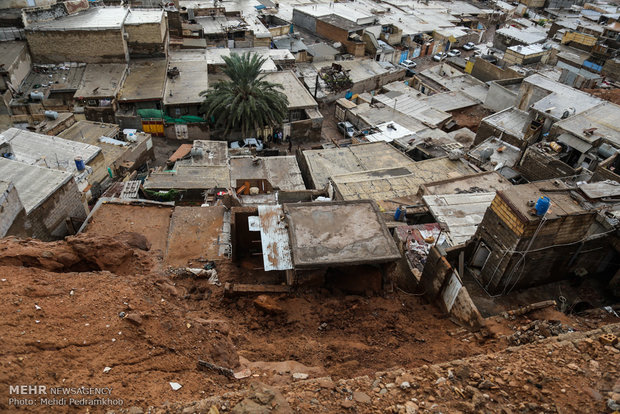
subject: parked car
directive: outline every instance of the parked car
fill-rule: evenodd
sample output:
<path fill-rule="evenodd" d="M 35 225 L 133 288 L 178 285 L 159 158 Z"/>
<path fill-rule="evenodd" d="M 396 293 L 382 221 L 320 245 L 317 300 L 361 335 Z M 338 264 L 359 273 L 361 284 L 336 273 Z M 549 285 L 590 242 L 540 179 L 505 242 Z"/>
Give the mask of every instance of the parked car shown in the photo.
<path fill-rule="evenodd" d="M 455 49 L 451 50 L 447 53 L 448 58 L 449 57 L 457 57 L 461 55 L 461 52 L 459 50 Z"/>
<path fill-rule="evenodd" d="M 417 67 L 417 63 L 414 62 L 410 60 L 405 60 L 399 64 L 401 66 L 407 69 L 412 69 Z"/>
<path fill-rule="evenodd" d="M 463 49 L 467 51 L 475 50 L 476 49 L 476 45 L 472 42 L 468 42 L 462 46 Z"/>
<path fill-rule="evenodd" d="M 351 138 L 353 137 L 355 133 L 355 129 L 351 123 L 349 122 L 339 122 L 337 125 L 338 129 L 344 134 L 348 137 Z"/>
<path fill-rule="evenodd" d="M 441 61 L 445 59 L 447 55 L 443 52 L 438 52 L 440 53 L 435 54 L 432 59 L 435 61 Z"/>
<path fill-rule="evenodd" d="M 254 138 L 246 138 L 241 140 L 230 142 L 230 148 L 233 149 L 248 148 L 252 149 L 253 148 L 257 151 L 263 151 L 263 143 L 261 140 Z"/>

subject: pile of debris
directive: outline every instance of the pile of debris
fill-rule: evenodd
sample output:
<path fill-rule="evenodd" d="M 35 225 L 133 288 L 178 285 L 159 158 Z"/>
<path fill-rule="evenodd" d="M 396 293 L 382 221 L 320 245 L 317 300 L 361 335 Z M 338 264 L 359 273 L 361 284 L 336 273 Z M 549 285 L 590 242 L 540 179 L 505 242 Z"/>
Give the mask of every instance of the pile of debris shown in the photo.
<path fill-rule="evenodd" d="M 573 328 L 563 324 L 559 321 L 555 320 L 536 320 L 526 325 L 519 327 L 517 331 L 508 337 L 508 342 L 512 345 L 521 345 L 531 343 L 545 338 L 575 331 Z"/>
<path fill-rule="evenodd" d="M 326 66 L 321 68 L 319 72 L 321 79 L 335 92 L 339 92 L 350 88 L 354 85 L 348 74 L 349 70 L 343 70 L 342 66 L 338 64 L 334 63 L 330 67 Z"/>

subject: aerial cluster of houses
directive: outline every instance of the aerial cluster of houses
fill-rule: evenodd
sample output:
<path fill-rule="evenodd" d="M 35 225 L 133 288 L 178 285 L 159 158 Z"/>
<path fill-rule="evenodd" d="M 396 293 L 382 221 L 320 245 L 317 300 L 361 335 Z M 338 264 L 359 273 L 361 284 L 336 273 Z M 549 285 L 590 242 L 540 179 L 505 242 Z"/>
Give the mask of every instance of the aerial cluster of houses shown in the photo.
<path fill-rule="evenodd" d="M 518 3 L 447 1 L 274 2 L 270 0 L 200 2 L 195 0 L 114 2 L 88 1 L 15 0 L 0 16 L 0 234 L 52 240 L 80 232 L 115 233 L 126 230 L 161 234 L 151 242 L 169 261 L 183 266 L 192 261 L 230 258 L 271 276 L 272 284 L 228 286 L 229 290 L 284 291 L 292 286 L 318 282 L 360 292 L 400 289 L 424 294 L 459 322 L 479 328 L 485 315 L 498 312 L 496 297 L 504 297 L 507 307 L 522 290 L 570 282 L 563 292 L 584 283 L 620 296 L 619 250 L 620 186 L 620 106 L 605 98 L 619 87 L 620 10 L 616 4 L 578 0 L 524 0 Z M 289 102 L 285 123 L 256 132 L 259 138 L 279 131 L 290 140 L 288 147 L 238 144 L 239 134 L 226 134 L 201 114 L 202 92 L 224 79 L 224 57 L 248 52 L 262 55 L 265 79 L 280 85 Z M 178 149 L 163 165 L 155 163 L 157 142 L 152 137 L 178 143 Z M 152 217 L 147 229 L 131 217 Z M 342 131 L 326 140 L 325 128 L 338 129 Z"/>

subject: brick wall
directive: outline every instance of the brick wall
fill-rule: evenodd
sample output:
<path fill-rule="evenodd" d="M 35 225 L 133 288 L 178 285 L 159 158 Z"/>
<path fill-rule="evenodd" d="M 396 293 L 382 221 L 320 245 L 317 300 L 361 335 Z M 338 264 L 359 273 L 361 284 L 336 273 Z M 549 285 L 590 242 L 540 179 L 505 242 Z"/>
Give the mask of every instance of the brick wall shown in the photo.
<path fill-rule="evenodd" d="M 163 18 L 162 21 L 158 23 L 154 23 L 134 25 L 124 25 L 125 32 L 128 34 L 128 42 L 135 43 L 163 43 L 166 36 L 166 22 Z"/>
<path fill-rule="evenodd" d="M 610 180 L 620 182 L 620 175 L 617 174 L 609 170 L 609 166 L 613 166 L 617 167 L 620 166 L 620 157 L 616 154 L 602 162 L 598 164 L 590 181 L 591 182 Z M 615 171 L 619 171 L 618 167 Z"/>
<path fill-rule="evenodd" d="M 122 35 L 122 30 L 77 31 L 27 31 L 26 35 L 33 60 L 38 63 L 61 63 L 69 61 L 92 63 L 125 62 L 126 58 L 127 45 Z"/>
<path fill-rule="evenodd" d="M 576 175 L 576 170 L 559 160 L 546 156 L 540 152 L 540 150 L 534 147 L 529 147 L 525 152 L 519 164 L 516 168 L 522 175 L 522 176 L 531 181 L 537 181 Z"/>
<path fill-rule="evenodd" d="M 69 233 L 66 224 L 66 218 L 71 218 L 79 222 L 81 222 L 86 219 L 88 212 L 86 207 L 82 201 L 81 194 L 75 181 L 71 179 L 28 215 L 30 227 L 27 232 L 33 237 L 46 241 L 57 239 L 63 237 Z"/>
<path fill-rule="evenodd" d="M 316 19 L 316 34 L 320 36 L 333 41 L 337 41 L 343 43 L 347 42 L 349 35 L 348 30 L 338 27 L 326 22 Z"/>

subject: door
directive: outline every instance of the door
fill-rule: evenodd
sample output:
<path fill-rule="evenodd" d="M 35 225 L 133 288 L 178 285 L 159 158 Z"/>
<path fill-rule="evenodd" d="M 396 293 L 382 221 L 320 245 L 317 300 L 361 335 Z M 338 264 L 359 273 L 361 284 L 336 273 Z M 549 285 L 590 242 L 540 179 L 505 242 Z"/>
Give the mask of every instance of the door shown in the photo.
<path fill-rule="evenodd" d="M 490 254 L 490 250 L 484 243 L 480 242 L 474 254 L 471 264 L 471 266 L 475 268 L 482 269 L 486 263 Z"/>

